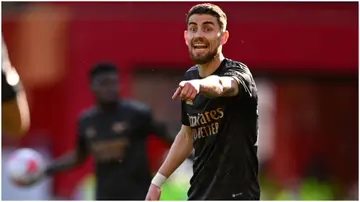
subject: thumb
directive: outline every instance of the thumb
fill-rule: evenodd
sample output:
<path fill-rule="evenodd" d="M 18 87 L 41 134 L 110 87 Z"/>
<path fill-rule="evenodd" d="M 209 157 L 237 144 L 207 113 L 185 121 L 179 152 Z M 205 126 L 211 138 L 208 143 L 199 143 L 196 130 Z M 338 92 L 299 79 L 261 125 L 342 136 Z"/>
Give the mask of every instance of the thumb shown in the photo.
<path fill-rule="evenodd" d="M 151 195 L 149 191 L 146 196 L 145 201 L 150 201 L 151 199 Z"/>

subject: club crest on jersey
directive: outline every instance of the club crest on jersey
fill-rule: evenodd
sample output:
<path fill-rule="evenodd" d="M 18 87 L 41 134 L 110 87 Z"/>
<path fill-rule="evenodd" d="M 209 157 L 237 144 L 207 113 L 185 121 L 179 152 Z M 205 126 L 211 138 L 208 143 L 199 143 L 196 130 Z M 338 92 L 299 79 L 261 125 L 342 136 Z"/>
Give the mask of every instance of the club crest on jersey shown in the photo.
<path fill-rule="evenodd" d="M 124 122 L 117 122 L 113 124 L 112 129 L 115 133 L 120 133 L 126 129 L 128 128 L 128 123 Z"/>
<path fill-rule="evenodd" d="M 90 127 L 85 130 L 85 135 L 89 138 L 93 138 L 96 134 L 96 132 L 94 128 Z"/>

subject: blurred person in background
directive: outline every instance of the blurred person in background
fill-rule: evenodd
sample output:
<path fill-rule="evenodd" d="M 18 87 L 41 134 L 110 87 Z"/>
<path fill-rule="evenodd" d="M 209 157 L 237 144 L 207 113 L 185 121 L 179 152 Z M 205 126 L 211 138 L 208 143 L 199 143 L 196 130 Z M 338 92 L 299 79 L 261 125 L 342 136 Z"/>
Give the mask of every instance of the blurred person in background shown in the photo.
<path fill-rule="evenodd" d="M 96 200 L 140 200 L 145 198 L 152 176 L 148 163 L 146 147 L 146 140 L 149 134 L 156 134 L 171 145 L 172 138 L 167 136 L 166 127 L 162 124 L 154 120 L 153 116 L 149 108 L 145 105 L 136 101 L 121 99 L 119 97 L 119 77 L 117 68 L 114 64 L 108 63 L 98 63 L 89 71 L 90 84 L 91 90 L 96 100 L 96 105 L 82 112 L 78 120 L 78 125 L 76 149 L 73 152 L 58 159 L 50 165 L 46 171 L 47 176 L 55 174 L 57 172 L 72 168 L 82 163 L 86 159 L 87 155 L 93 155 L 95 163 L 96 185 Z"/>
<path fill-rule="evenodd" d="M 184 34 L 185 42 L 188 47 L 191 59 L 196 65 L 192 67 L 186 72 L 183 80 L 172 97 L 174 99 L 180 96 L 182 101 L 182 127 L 171 148 L 165 161 L 152 181 L 146 200 L 159 200 L 161 192 L 161 186 L 195 148 L 195 153 L 193 169 L 194 173 L 190 181 L 190 187 L 188 194 L 188 200 L 260 200 L 260 188 L 258 180 L 258 162 L 257 153 L 258 131 L 258 98 L 255 82 L 247 66 L 242 63 L 225 58 L 222 53 L 222 46 L 228 41 L 229 33 L 226 29 L 227 19 L 226 15 L 218 6 L 211 4 L 198 4 L 191 8 L 187 16 L 187 29 Z"/>
<path fill-rule="evenodd" d="M 9 135 L 9 137 L 18 137 L 26 133 L 29 127 L 30 123 L 30 119 L 29 108 L 25 92 L 21 85 L 19 76 L 15 69 L 12 65 L 9 57 L 7 48 L 4 40 L 2 37 L 2 69 L 1 67 L 2 75 L 2 132 Z"/>

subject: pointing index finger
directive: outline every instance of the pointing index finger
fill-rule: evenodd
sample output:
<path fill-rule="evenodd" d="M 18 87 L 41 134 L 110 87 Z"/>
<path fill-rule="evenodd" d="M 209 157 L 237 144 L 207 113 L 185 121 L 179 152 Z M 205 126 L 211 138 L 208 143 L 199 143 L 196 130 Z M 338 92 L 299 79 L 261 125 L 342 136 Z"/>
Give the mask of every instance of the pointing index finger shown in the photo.
<path fill-rule="evenodd" d="M 174 100 L 180 95 L 182 88 L 180 87 L 179 86 L 173 95 L 172 98 Z"/>

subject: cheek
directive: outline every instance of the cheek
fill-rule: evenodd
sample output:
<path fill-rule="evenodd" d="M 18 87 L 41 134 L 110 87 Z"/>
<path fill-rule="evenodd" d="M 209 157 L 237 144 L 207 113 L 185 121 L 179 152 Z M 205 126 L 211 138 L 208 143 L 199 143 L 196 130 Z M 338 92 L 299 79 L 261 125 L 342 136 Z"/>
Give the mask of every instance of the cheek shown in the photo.
<path fill-rule="evenodd" d="M 95 92 L 99 95 L 103 95 L 104 94 L 104 90 L 103 89 L 99 89 Z"/>
<path fill-rule="evenodd" d="M 186 40 L 186 41 L 187 44 L 186 44 L 190 49 L 191 45 L 191 40 Z"/>
<path fill-rule="evenodd" d="M 191 46 L 191 42 L 192 38 L 188 37 L 186 39 L 187 46 L 190 47 Z"/>
<path fill-rule="evenodd" d="M 220 40 L 216 39 L 214 39 L 210 41 L 210 45 L 212 49 L 218 47 L 220 44 Z"/>
<path fill-rule="evenodd" d="M 220 44 L 220 37 L 216 35 L 212 34 L 208 36 L 206 36 L 206 39 L 211 45 L 212 46 Z"/>

